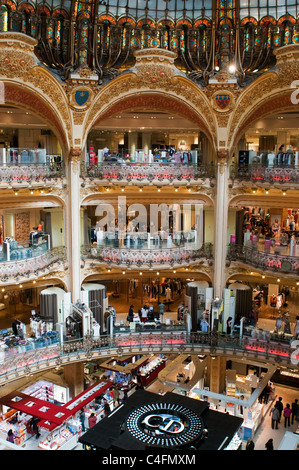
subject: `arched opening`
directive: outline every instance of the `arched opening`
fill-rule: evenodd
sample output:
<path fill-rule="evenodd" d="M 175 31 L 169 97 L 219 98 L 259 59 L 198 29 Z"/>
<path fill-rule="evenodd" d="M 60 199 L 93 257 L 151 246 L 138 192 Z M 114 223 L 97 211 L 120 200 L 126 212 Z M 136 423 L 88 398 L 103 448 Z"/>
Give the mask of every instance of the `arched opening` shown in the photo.
<path fill-rule="evenodd" d="M 30 324 L 31 310 L 39 311 L 39 292 L 49 286 L 63 284 L 56 273 L 64 270 L 65 252 L 65 206 L 62 200 L 50 194 L 53 185 L 57 186 L 62 185 L 64 174 L 63 154 L 60 141 L 46 121 L 32 111 L 31 107 L 19 107 L 4 103 L 0 108 L 0 178 L 2 190 L 0 209 L 0 277 L 2 285 L 0 296 L 1 310 L 0 320 L 1 328 L 8 327 L 8 316 L 15 317 L 26 324 Z M 55 271 L 55 280 L 51 275 Z"/>

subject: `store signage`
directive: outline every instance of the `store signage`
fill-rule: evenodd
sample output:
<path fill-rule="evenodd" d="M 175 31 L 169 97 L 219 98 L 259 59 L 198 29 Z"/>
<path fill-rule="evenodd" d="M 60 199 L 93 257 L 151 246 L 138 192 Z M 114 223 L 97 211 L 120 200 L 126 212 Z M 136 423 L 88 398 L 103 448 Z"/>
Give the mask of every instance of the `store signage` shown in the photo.
<path fill-rule="evenodd" d="M 151 403 L 140 407 L 132 412 L 128 417 L 126 421 L 126 427 L 132 436 L 150 446 L 177 447 L 192 443 L 201 437 L 203 429 L 203 424 L 201 418 L 193 411 L 178 404 L 168 403 Z"/>
<path fill-rule="evenodd" d="M 149 429 L 151 428 L 156 430 L 156 432 L 163 433 L 177 434 L 181 432 L 185 429 L 184 425 L 179 418 L 175 417 L 171 414 L 167 414 L 163 415 L 153 414 L 155 415 L 150 415 L 146 417 L 142 423 Z"/>

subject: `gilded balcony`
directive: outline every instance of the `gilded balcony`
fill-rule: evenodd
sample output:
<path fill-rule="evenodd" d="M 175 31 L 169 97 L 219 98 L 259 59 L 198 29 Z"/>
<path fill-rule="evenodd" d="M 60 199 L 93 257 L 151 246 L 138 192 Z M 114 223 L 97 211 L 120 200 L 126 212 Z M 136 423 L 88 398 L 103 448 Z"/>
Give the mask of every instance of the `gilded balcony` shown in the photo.
<path fill-rule="evenodd" d="M 132 233 L 123 240 L 116 239 L 114 234 L 106 232 L 105 238 L 100 244 L 86 245 L 82 246 L 81 251 L 81 258 L 87 261 L 106 266 L 113 267 L 137 269 L 154 269 L 188 267 L 198 264 L 199 260 L 211 264 L 213 259 L 213 248 L 212 244 L 199 244 L 197 240 L 195 231 L 184 232 L 184 238 L 182 233 L 177 234 L 177 238 L 173 237 L 163 238 L 158 234 L 152 236 L 148 233 Z"/>
<path fill-rule="evenodd" d="M 33 187 L 42 183 L 43 185 L 48 182 L 51 184 L 53 180 L 61 179 L 65 176 L 64 165 L 61 155 L 51 155 L 47 154 L 45 149 L 36 148 L 32 149 L 26 148 L 10 148 L 8 149 L 0 149 L 0 188 L 5 188 L 16 185 L 19 187 L 31 185 Z"/>
<path fill-rule="evenodd" d="M 9 261 L 7 261 L 7 254 L 2 253 L 0 263 L 0 284 L 14 284 L 35 279 L 41 276 L 44 276 L 59 269 L 65 270 L 66 252 L 64 247 L 56 247 L 49 250 L 45 244 L 44 247 L 34 249 L 27 247 L 22 247 L 16 250 L 12 250 L 9 257 Z"/>
<path fill-rule="evenodd" d="M 228 246 L 227 259 L 228 263 L 233 262 L 238 262 L 260 270 L 264 272 L 281 273 L 281 274 L 294 275 L 298 276 L 299 272 L 299 257 L 286 254 L 280 254 L 276 251 L 260 251 L 254 246 L 237 245 L 233 243 Z"/>
<path fill-rule="evenodd" d="M 257 186 L 266 183 L 271 186 L 277 185 L 282 187 L 299 183 L 299 164 L 281 165 L 274 164 L 270 166 L 267 166 L 257 163 L 252 164 L 232 164 L 230 168 L 230 178 L 234 184 L 239 183 L 243 184 L 247 181 L 251 186 L 253 182 Z"/>
<path fill-rule="evenodd" d="M 81 177 L 84 179 L 98 179 L 104 184 L 108 184 L 114 182 L 126 184 L 134 183 L 143 185 L 150 184 L 154 184 L 158 185 L 167 184 L 174 182 L 180 183 L 196 183 L 197 181 L 208 182 L 215 177 L 215 165 L 212 164 L 202 165 L 190 163 L 185 164 L 164 162 L 150 163 L 130 163 L 107 162 L 92 165 L 85 163 L 81 163 Z"/>

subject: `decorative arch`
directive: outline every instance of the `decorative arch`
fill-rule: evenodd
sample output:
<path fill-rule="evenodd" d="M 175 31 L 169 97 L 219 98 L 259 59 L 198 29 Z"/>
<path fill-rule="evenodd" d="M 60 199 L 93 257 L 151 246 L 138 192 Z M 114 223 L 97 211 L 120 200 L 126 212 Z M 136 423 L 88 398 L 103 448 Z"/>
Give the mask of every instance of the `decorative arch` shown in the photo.
<path fill-rule="evenodd" d="M 65 19 L 68 19 L 69 17 L 69 13 L 64 9 L 62 8 L 58 8 L 54 10 L 52 16 L 53 17 L 55 18 L 62 17 Z"/>
<path fill-rule="evenodd" d="M 256 26 L 258 25 L 258 21 L 253 17 L 245 17 L 247 18 L 243 18 L 240 24 L 241 27 L 245 26 L 249 24 L 254 24 L 252 25 Z"/>
<path fill-rule="evenodd" d="M 18 83 L 11 82 L 6 82 L 4 78 L 5 92 L 5 103 L 8 105 L 18 106 L 19 108 L 29 110 L 45 121 L 53 131 L 59 140 L 65 154 L 68 153 L 69 146 L 68 137 L 64 126 L 57 116 L 57 112 L 41 95 L 25 86 Z"/>
<path fill-rule="evenodd" d="M 34 7 L 30 4 L 28 3 L 24 3 L 19 6 L 18 7 L 18 11 L 25 11 L 31 14 L 34 14 Z"/>
<path fill-rule="evenodd" d="M 115 19 L 112 15 L 107 14 L 104 14 L 100 15 L 98 19 L 98 23 L 108 22 L 112 25 L 114 25 L 116 24 L 116 20 Z"/>
<path fill-rule="evenodd" d="M 90 130 L 96 125 L 104 120 L 125 110 L 136 110 L 145 109 L 160 110 L 181 115 L 198 125 L 199 129 L 203 131 L 209 139 L 213 146 L 214 142 L 212 132 L 208 124 L 204 119 L 203 115 L 200 110 L 195 110 L 191 104 L 179 97 L 169 94 L 165 91 L 154 91 L 148 90 L 143 92 L 138 91 L 127 92 L 127 95 L 123 97 L 118 97 L 114 100 L 111 100 L 105 105 L 94 115 L 91 108 L 90 113 L 90 118 L 85 129 L 83 140 L 85 141 Z M 99 96 L 99 103 L 101 98 Z"/>
<path fill-rule="evenodd" d="M 192 21 L 190 19 L 182 18 L 184 19 L 179 19 L 176 24 L 176 28 L 179 28 L 186 27 L 191 29 L 192 27 Z"/>
<path fill-rule="evenodd" d="M 117 25 L 120 26 L 126 25 L 128 24 L 133 28 L 134 28 L 136 24 L 135 19 L 129 16 L 123 16 L 118 20 Z"/>
<path fill-rule="evenodd" d="M 276 21 L 274 17 L 270 16 L 266 16 L 262 18 L 259 23 L 262 26 L 268 26 L 270 24 L 272 25 L 276 25 Z"/>
<path fill-rule="evenodd" d="M 144 19 L 140 19 L 136 25 L 137 28 L 141 28 L 145 26 L 146 25 L 153 29 L 155 28 L 155 23 L 152 19 L 146 18 L 142 18 Z"/>
<path fill-rule="evenodd" d="M 0 0 L 0 5 L 5 5 L 9 10 L 14 11 L 16 10 L 16 6 L 14 2 L 11 0 Z"/>
<path fill-rule="evenodd" d="M 160 29 L 165 27 L 169 27 L 169 29 L 174 29 L 174 23 L 173 21 L 168 19 L 167 20 L 165 19 L 161 19 L 163 20 L 159 20 L 157 26 Z"/>
<path fill-rule="evenodd" d="M 296 23 L 296 19 L 292 16 L 288 14 L 283 16 L 277 21 L 278 26 L 279 25 L 280 25 L 284 23 L 285 22 L 291 22 L 289 23 L 294 24 Z"/>
<path fill-rule="evenodd" d="M 260 100 L 254 108 L 248 113 L 244 117 L 244 114 L 241 118 L 239 114 L 239 125 L 233 139 L 233 146 L 236 145 L 239 139 L 246 129 L 250 127 L 252 123 L 264 117 L 281 112 L 292 111 L 299 111 L 299 105 L 292 104 L 291 98 L 292 98 L 293 89 L 287 91 L 283 91 L 272 96 L 268 96 L 264 99 Z"/>

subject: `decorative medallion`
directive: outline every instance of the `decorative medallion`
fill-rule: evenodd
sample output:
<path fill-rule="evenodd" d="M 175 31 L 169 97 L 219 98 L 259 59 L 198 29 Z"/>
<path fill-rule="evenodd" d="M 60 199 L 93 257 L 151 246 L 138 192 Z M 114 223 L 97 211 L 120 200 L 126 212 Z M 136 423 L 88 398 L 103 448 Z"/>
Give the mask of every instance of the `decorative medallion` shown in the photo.
<path fill-rule="evenodd" d="M 152 403 L 140 407 L 132 412 L 128 417 L 126 421 L 126 427 L 133 437 L 145 443 L 149 446 L 164 446 L 169 447 L 186 445 L 198 440 L 202 437 L 203 427 L 203 423 L 200 417 L 193 411 L 183 406 L 172 403 Z"/>
<path fill-rule="evenodd" d="M 230 111 L 233 105 L 234 99 L 233 95 L 230 93 L 226 91 L 218 91 L 213 95 L 212 99 L 214 108 L 219 112 L 225 112 Z"/>
<path fill-rule="evenodd" d="M 90 104 L 92 100 L 93 97 L 93 93 L 91 89 L 87 87 L 83 86 L 77 88 L 75 88 L 70 95 L 70 102 L 71 106 L 76 108 L 79 109 L 83 109 L 87 108 Z"/>

